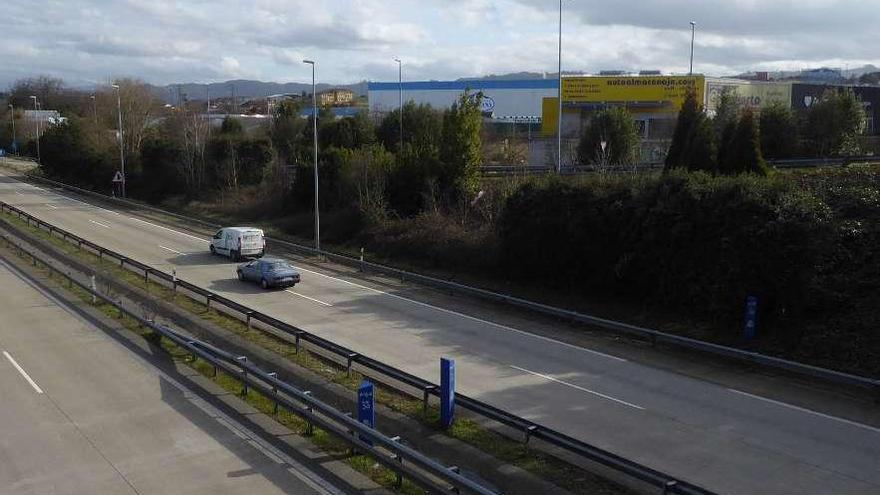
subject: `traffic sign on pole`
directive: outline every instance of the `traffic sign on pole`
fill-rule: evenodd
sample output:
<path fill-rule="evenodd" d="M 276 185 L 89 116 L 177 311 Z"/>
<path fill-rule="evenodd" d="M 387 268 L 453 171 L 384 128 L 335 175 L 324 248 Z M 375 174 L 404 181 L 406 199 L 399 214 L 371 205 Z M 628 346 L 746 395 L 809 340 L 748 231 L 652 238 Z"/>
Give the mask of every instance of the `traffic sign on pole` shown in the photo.
<path fill-rule="evenodd" d="M 111 180 L 115 183 L 120 183 L 124 181 L 124 179 L 122 173 L 119 171 L 118 170 L 115 174 L 113 179 Z"/>
<path fill-rule="evenodd" d="M 748 296 L 746 303 L 744 331 L 744 336 L 746 340 L 751 340 L 755 337 L 757 320 L 758 298 L 754 296 Z"/>
<path fill-rule="evenodd" d="M 358 421 L 363 424 L 373 429 L 375 425 L 374 388 L 373 383 L 368 380 L 363 380 L 358 387 Z M 371 442 L 361 435 L 361 440 L 368 443 Z"/>
<path fill-rule="evenodd" d="M 440 396 L 441 402 L 441 416 L 440 420 L 442 428 L 447 428 L 451 426 L 454 418 L 455 374 L 455 367 L 454 360 L 445 358 L 441 358 L 441 392 Z"/>

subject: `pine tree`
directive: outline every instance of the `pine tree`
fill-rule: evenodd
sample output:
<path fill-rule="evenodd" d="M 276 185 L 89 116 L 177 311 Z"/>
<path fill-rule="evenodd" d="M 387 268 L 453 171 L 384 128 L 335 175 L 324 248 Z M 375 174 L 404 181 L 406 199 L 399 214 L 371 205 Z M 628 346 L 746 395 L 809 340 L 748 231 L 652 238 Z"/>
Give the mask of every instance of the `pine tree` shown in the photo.
<path fill-rule="evenodd" d="M 761 153 L 759 130 L 756 117 L 752 111 L 747 109 L 742 114 L 738 122 L 734 133 L 729 145 L 727 166 L 723 172 L 731 175 L 745 173 L 755 174 L 765 176 L 770 173 Z"/>
<path fill-rule="evenodd" d="M 684 158 L 686 154 L 694 125 L 697 121 L 701 111 L 695 92 L 689 92 L 685 100 L 679 113 L 671 144 L 666 157 L 664 171 L 667 172 L 677 168 L 685 167 Z"/>

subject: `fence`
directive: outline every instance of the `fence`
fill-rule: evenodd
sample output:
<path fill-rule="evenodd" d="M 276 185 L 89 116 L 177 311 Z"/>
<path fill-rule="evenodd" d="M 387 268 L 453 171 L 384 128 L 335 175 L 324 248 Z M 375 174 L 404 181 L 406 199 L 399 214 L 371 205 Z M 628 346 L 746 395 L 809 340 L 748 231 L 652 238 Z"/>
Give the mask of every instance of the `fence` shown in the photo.
<path fill-rule="evenodd" d="M 176 291 L 181 288 L 190 293 L 194 299 L 203 301 L 207 307 L 224 307 L 248 325 L 258 322 L 280 335 L 293 340 L 298 353 L 302 343 L 307 343 L 346 367 L 350 371 L 355 363 L 371 377 L 400 390 L 403 385 L 419 391 L 426 409 L 431 396 L 439 396 L 439 385 L 410 374 L 255 310 L 219 295 L 98 245 L 37 218 L 16 207 L 0 201 L 0 210 L 8 210 L 31 224 L 82 248 L 87 248 L 103 259 L 107 257 L 118 261 L 122 267 L 143 273 L 145 280 L 155 279 L 169 285 Z M 560 448 L 580 458 L 600 464 L 660 490 L 665 494 L 698 495 L 711 495 L 712 492 L 594 446 L 587 443 L 462 394 L 456 394 L 456 405 L 522 433 L 524 443 L 534 438 Z"/>

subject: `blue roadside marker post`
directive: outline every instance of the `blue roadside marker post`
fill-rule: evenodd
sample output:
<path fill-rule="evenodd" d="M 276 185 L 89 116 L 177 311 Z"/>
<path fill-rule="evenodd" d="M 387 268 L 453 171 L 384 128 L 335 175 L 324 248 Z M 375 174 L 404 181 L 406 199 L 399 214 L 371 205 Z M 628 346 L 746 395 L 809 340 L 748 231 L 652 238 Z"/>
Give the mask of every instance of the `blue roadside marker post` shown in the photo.
<path fill-rule="evenodd" d="M 441 427 L 445 429 L 452 425 L 454 418 L 455 378 L 455 367 L 454 360 L 445 358 L 441 358 L 441 384 L 440 397 L 441 401 L 440 418 Z"/>
<path fill-rule="evenodd" d="M 746 303 L 744 329 L 744 338 L 748 341 L 753 340 L 756 334 L 757 323 L 758 298 L 754 296 L 748 296 Z"/>
<path fill-rule="evenodd" d="M 358 387 L 358 421 L 362 424 L 374 429 L 375 423 L 374 390 L 373 383 L 367 380 L 363 380 Z M 369 440 L 361 436 L 361 440 L 370 444 Z"/>

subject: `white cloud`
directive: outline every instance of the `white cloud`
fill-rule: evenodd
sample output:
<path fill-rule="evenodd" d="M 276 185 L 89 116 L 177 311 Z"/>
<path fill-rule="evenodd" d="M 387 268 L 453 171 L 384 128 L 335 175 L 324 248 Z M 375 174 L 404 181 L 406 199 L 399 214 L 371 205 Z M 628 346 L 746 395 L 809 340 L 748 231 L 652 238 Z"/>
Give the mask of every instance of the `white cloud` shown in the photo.
<path fill-rule="evenodd" d="M 276 81 L 307 80 L 311 72 L 301 64 L 302 57 L 318 60 L 320 81 L 351 82 L 366 79 L 396 79 L 395 57 L 403 58 L 405 79 L 444 79 L 514 71 L 556 71 L 557 0 L 324 0 L 317 9 L 313 0 L 82 0 L 73 3 L 55 0 L 6 0 L 0 57 L 8 69 L 0 72 L 0 87 L 24 75 L 46 74 L 64 78 L 74 85 L 104 80 L 110 75 L 126 75 L 157 83 L 216 80 L 233 77 L 255 77 Z M 564 14 L 564 66 L 566 70 L 639 69 L 686 70 L 690 42 L 688 20 L 697 20 L 696 69 L 724 75 L 746 70 L 871 63 L 880 66 L 880 54 L 876 50 L 880 11 L 875 0 L 566 0 Z"/>

